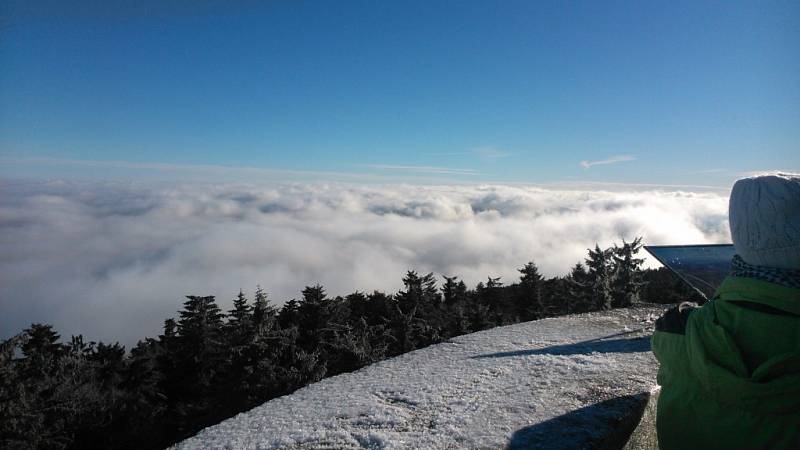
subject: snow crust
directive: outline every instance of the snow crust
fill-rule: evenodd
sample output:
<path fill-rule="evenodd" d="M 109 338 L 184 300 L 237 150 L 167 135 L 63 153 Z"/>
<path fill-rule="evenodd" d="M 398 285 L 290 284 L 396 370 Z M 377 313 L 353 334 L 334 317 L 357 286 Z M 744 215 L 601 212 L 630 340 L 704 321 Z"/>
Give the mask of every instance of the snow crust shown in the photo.
<path fill-rule="evenodd" d="M 630 408 L 638 393 L 646 395 L 654 389 L 657 363 L 650 350 L 650 336 L 655 320 L 664 309 L 658 305 L 552 318 L 517 324 L 470 334 L 371 365 L 356 372 L 328 378 L 215 425 L 176 445 L 175 449 L 216 448 L 249 449 L 324 449 L 357 448 L 381 449 L 452 448 L 580 448 L 591 444 L 619 420 L 620 408 Z"/>

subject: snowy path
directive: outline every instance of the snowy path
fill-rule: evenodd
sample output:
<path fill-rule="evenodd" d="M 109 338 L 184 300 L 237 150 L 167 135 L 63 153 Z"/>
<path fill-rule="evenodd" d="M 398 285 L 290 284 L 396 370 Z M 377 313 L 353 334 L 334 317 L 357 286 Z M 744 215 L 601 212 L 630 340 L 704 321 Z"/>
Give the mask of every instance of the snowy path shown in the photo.
<path fill-rule="evenodd" d="M 658 365 L 650 352 L 649 335 L 662 307 L 642 307 L 540 320 L 470 334 L 369 366 L 356 372 L 325 379 L 291 394 L 271 401 L 207 429 L 175 446 L 181 449 L 204 448 L 288 448 L 292 449 L 345 448 L 554 448 L 577 448 L 591 443 L 603 434 L 602 425 L 613 426 L 620 403 L 616 401 L 603 403 L 609 408 L 590 406 L 613 398 L 629 402 L 632 395 L 652 390 Z"/>

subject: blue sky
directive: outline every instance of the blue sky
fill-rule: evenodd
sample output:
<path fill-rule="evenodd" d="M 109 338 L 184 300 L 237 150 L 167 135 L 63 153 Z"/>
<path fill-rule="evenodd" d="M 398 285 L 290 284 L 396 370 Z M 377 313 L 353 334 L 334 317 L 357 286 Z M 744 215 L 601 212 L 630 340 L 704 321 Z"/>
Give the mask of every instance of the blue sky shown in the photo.
<path fill-rule="evenodd" d="M 4 1 L 0 26 L 0 177 L 130 178 L 200 176 L 243 179 L 453 180 L 545 183 L 579 181 L 673 184 L 725 185 L 745 172 L 775 169 L 800 170 L 800 2 L 437 2 L 312 1 L 302 2 L 143 1 L 131 6 L 119 1 L 83 2 L 65 7 L 62 2 Z"/>

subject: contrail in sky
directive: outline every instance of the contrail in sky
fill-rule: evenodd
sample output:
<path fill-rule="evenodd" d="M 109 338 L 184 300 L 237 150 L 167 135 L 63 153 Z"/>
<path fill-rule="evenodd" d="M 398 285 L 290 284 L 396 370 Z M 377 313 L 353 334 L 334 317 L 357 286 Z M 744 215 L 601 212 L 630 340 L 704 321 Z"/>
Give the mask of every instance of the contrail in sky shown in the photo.
<path fill-rule="evenodd" d="M 596 161 L 592 161 L 584 160 L 579 163 L 583 168 L 588 169 L 593 166 L 598 165 L 604 165 L 630 161 L 636 160 L 636 157 L 631 155 L 620 155 L 616 156 L 613 156 L 603 160 Z"/>

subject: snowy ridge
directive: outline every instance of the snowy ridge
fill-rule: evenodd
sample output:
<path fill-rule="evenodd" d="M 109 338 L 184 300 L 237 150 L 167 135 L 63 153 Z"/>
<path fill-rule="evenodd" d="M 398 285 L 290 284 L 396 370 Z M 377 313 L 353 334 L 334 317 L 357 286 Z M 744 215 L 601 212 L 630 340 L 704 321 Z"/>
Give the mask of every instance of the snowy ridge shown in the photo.
<path fill-rule="evenodd" d="M 328 378 L 208 428 L 174 447 L 180 449 L 209 448 L 263 449 L 350 448 L 578 448 L 597 444 L 617 425 L 626 409 L 636 408 L 654 388 L 657 363 L 650 350 L 649 338 L 655 320 L 664 309 L 656 305 L 553 318 L 506 326 L 454 338 L 449 341 L 378 363 L 355 372 Z"/>

